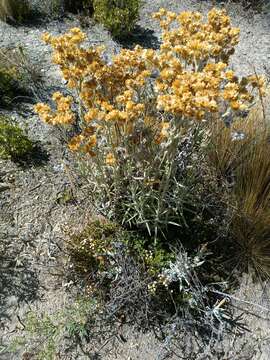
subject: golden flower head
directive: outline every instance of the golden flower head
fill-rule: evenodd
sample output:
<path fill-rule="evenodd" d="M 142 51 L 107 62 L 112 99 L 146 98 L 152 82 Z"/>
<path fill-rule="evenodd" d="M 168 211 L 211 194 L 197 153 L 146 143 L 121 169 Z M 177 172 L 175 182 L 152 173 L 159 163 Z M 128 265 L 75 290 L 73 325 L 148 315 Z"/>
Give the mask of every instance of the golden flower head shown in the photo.
<path fill-rule="evenodd" d="M 112 154 L 111 152 L 107 154 L 106 157 L 106 161 L 105 159 L 106 164 L 110 166 L 114 166 L 116 163 L 116 159 L 113 153 Z"/>

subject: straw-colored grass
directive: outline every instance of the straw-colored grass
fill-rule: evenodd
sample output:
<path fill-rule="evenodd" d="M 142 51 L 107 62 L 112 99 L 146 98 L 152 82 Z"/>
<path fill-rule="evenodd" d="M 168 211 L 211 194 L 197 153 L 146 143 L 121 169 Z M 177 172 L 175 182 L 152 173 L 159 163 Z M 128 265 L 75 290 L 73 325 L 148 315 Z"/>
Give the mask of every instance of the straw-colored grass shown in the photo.
<path fill-rule="evenodd" d="M 0 0 L 0 19 L 3 21 L 7 21 L 9 20 L 21 22 L 26 19 L 30 11 L 29 4 L 26 0 Z"/>
<path fill-rule="evenodd" d="M 210 160 L 215 167 L 219 176 L 228 181 L 232 212 L 231 232 L 233 239 L 237 244 L 236 248 L 241 250 L 236 253 L 237 263 L 245 267 L 245 270 L 250 269 L 255 270 L 257 274 L 270 275 L 270 127 L 261 105 L 263 105 L 258 103 L 245 119 L 239 119 L 233 124 L 231 128 L 227 128 L 222 122 L 216 123 L 212 125 Z M 264 100 L 269 102 L 269 96 Z"/>
<path fill-rule="evenodd" d="M 12 12 L 11 1 L 9 0 L 1 0 L 0 3 L 0 19 L 6 21 L 7 18 L 12 18 Z"/>

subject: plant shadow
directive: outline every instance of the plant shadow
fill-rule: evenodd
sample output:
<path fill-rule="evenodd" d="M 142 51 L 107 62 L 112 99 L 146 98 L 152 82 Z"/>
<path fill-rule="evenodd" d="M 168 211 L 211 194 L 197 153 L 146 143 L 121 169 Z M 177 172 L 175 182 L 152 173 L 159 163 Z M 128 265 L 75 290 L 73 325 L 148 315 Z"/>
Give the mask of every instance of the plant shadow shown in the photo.
<path fill-rule="evenodd" d="M 0 254 L 1 267 L 0 288 L 0 323 L 4 321 L 10 320 L 13 314 L 12 307 L 31 302 L 39 298 L 38 294 L 39 284 L 39 280 L 36 272 L 30 268 L 29 262 L 24 260 L 21 262 L 16 261 L 16 254 Z"/>
<path fill-rule="evenodd" d="M 24 169 L 26 169 L 32 167 L 41 167 L 47 164 L 50 158 L 50 156 L 46 150 L 39 144 L 35 144 L 31 152 L 22 157 L 18 158 L 12 158 L 12 162 L 13 161 L 19 166 Z"/>
<path fill-rule="evenodd" d="M 29 28 L 33 28 L 38 27 L 45 24 L 48 20 L 44 14 L 38 10 L 34 9 L 32 9 L 28 15 L 26 19 L 22 19 L 21 21 L 15 20 L 13 18 L 9 17 L 6 21 L 7 23 L 15 28 L 22 26 Z"/>
<path fill-rule="evenodd" d="M 117 39 L 118 42 L 125 48 L 132 49 L 137 45 L 139 45 L 145 48 L 159 49 L 160 45 L 160 41 L 156 35 L 154 35 L 154 31 L 147 28 L 146 29 L 138 25 L 139 26 L 136 26 L 132 34 L 122 39 Z"/>

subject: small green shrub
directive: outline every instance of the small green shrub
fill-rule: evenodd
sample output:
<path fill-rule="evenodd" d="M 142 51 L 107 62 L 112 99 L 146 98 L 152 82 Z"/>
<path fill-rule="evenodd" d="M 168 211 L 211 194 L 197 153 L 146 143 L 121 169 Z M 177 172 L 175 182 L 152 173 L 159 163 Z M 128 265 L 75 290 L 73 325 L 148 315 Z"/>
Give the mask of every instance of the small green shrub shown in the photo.
<path fill-rule="evenodd" d="M 0 19 L 4 21 L 11 20 L 18 22 L 22 22 L 26 20 L 28 17 L 30 13 L 30 8 L 29 4 L 27 0 L 1 0 L 0 3 Z"/>
<path fill-rule="evenodd" d="M 72 266 L 76 274 L 85 278 L 91 283 L 92 288 L 99 288 L 99 294 L 101 289 L 100 284 L 103 283 L 103 289 L 106 293 L 109 287 L 108 285 L 113 278 L 116 277 L 119 270 L 124 264 L 123 256 L 129 256 L 147 277 L 157 280 L 158 275 L 169 262 L 174 259 L 174 255 L 170 249 L 161 242 L 154 244 L 147 238 L 142 235 L 132 231 L 125 230 L 115 223 L 100 221 L 91 221 L 81 233 L 71 236 L 67 244 L 67 248 Z"/>
<path fill-rule="evenodd" d="M 124 37 L 130 33 L 131 33 L 138 19 L 139 15 L 140 4 L 141 4 L 140 0 L 94 0 L 94 16 L 97 21 L 101 23 L 111 32 L 113 36 L 117 38 Z"/>
<path fill-rule="evenodd" d="M 23 78 L 22 74 L 17 68 L 15 64 L 12 59 L 15 59 L 17 56 L 14 51 L 14 49 L 4 48 L 0 48 L 0 105 L 6 105 L 13 101 L 11 100 L 17 96 L 20 85 L 19 86 L 20 82 Z"/>
<path fill-rule="evenodd" d="M 0 116 L 0 157 L 7 159 L 9 158 L 13 160 L 17 160 L 22 158 L 28 154 L 33 150 L 33 144 L 23 133 L 22 129 L 15 125 L 10 124 L 9 119 L 3 116 Z"/>
<path fill-rule="evenodd" d="M 116 240 L 119 229 L 118 225 L 113 223 L 97 221 L 93 221 L 80 233 L 72 236 L 68 242 L 67 246 L 75 271 L 81 275 L 90 274 L 94 271 L 96 271 L 104 265 L 108 253 L 112 248 L 112 242 Z"/>

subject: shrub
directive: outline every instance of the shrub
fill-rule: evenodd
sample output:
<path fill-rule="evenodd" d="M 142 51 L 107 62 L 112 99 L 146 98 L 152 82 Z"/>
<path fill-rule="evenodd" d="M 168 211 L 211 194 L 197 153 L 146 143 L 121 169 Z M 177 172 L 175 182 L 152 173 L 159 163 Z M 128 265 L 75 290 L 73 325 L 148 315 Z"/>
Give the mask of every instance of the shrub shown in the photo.
<path fill-rule="evenodd" d="M 33 150 L 33 145 L 31 141 L 26 137 L 21 129 L 16 125 L 10 124 L 10 120 L 4 116 L 0 116 L 0 157 L 5 158 L 10 158 L 13 160 L 18 160 L 25 156 Z"/>
<path fill-rule="evenodd" d="M 148 272 L 151 276 L 155 276 L 160 273 L 163 268 L 173 257 L 169 247 L 163 249 L 162 244 L 157 244 L 153 246 L 152 242 L 141 234 L 136 234 L 135 232 L 125 230 L 115 223 L 97 220 L 90 222 L 82 232 L 71 236 L 67 244 L 67 250 L 70 256 L 70 260 L 72 264 L 72 268 L 75 270 L 76 274 L 99 282 L 96 276 L 100 276 L 100 271 L 103 276 L 108 270 L 108 279 L 112 277 L 114 271 L 116 258 L 122 250 L 127 251 L 137 262 L 142 264 L 144 271 Z"/>
<path fill-rule="evenodd" d="M 27 19 L 28 15 L 29 17 L 30 9 L 29 4 L 27 0 L 1 0 L 0 3 L 0 19 L 5 21 L 10 20 L 12 20 L 18 22 L 22 22 Z"/>
<path fill-rule="evenodd" d="M 173 248 L 161 242 L 156 243 L 138 233 L 125 230 L 112 223 L 93 221 L 85 229 L 82 233 L 73 236 L 69 239 L 67 248 L 70 255 L 71 266 L 68 267 L 75 270 L 74 274 L 76 279 L 80 278 L 84 280 L 84 285 L 88 296 L 96 298 L 100 305 L 104 323 L 113 325 L 116 319 L 125 319 L 124 321 L 148 330 L 154 325 L 165 326 L 174 316 L 189 315 L 189 322 L 199 323 L 209 329 L 214 326 L 215 320 L 210 321 L 209 315 L 216 300 L 213 296 L 207 284 L 207 278 L 205 271 L 205 264 L 207 255 L 206 246 L 189 255 L 177 241 Z M 210 310 L 209 314 L 205 315 L 206 307 Z M 219 287 L 224 286 L 220 280 Z"/>
<path fill-rule="evenodd" d="M 71 262 L 73 263 L 75 271 L 79 274 L 84 275 L 89 275 L 95 272 L 105 264 L 105 260 L 112 247 L 112 242 L 116 240 L 119 228 L 116 224 L 105 222 L 93 221 L 86 227 L 82 233 L 72 236 L 67 244 L 67 248 L 71 258 Z"/>
<path fill-rule="evenodd" d="M 20 73 L 12 63 L 12 59 L 17 58 L 15 53 L 13 48 L 13 50 L 6 48 L 1 48 L 0 51 L 0 104 L 5 105 L 9 104 L 12 100 L 12 99 L 16 97 L 19 91 L 19 84 L 22 77 Z"/>
<path fill-rule="evenodd" d="M 131 33 L 138 19 L 141 0 L 94 0 L 94 16 L 97 21 L 101 23 L 111 32 L 114 37 L 119 38 L 124 37 Z"/>
<path fill-rule="evenodd" d="M 238 42 L 239 30 L 231 26 L 229 18 L 224 11 L 214 9 L 209 12 L 207 23 L 203 22 L 201 13 L 185 12 L 178 15 L 162 9 L 154 16 L 162 22 L 163 42 L 159 51 L 137 47 L 132 50 L 123 50 L 109 61 L 101 47 L 85 49 L 81 46 L 85 36 L 78 28 L 73 29 L 67 34 L 56 38 L 46 33 L 43 39 L 55 49 L 54 60 L 60 67 L 63 75 L 68 82 L 68 87 L 76 90 L 80 97 L 79 117 L 75 116 L 72 97 L 57 92 L 52 96 L 58 108 L 54 112 L 48 105 L 38 104 L 35 108 L 45 122 L 54 125 L 64 124 L 79 129 L 79 133 L 69 141 L 69 149 L 82 154 L 93 197 L 93 201 L 97 208 L 109 217 L 126 224 L 144 227 L 157 238 L 158 231 L 166 231 L 168 225 L 185 225 L 185 212 L 196 214 L 197 196 L 194 197 L 200 166 L 203 162 L 202 149 L 206 142 L 205 124 L 218 117 L 225 119 L 242 113 L 248 109 L 253 99 L 249 89 L 263 86 L 263 79 L 253 76 L 239 80 L 228 67 L 229 58 Z M 176 20 L 180 24 L 178 28 L 170 28 Z M 196 190 L 200 192 L 200 185 Z"/>

